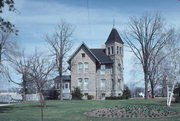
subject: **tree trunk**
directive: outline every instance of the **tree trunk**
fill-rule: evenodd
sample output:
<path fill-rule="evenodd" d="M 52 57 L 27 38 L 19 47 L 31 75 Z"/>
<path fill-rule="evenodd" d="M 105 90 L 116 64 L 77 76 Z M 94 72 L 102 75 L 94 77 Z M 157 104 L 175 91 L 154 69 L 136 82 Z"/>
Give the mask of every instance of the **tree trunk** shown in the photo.
<path fill-rule="evenodd" d="M 63 86 L 62 75 L 60 78 L 60 100 L 63 100 Z"/>
<path fill-rule="evenodd" d="M 2 61 L 2 47 L 0 43 L 0 65 Z"/>
<path fill-rule="evenodd" d="M 151 85 L 151 98 L 154 98 L 154 83 L 151 79 L 150 81 Z"/>
<path fill-rule="evenodd" d="M 148 82 L 147 73 L 144 73 L 144 77 L 145 85 L 145 99 L 148 99 Z"/>
<path fill-rule="evenodd" d="M 41 106 L 40 104 L 41 112 L 41 121 L 44 121 L 44 110 L 45 104 L 44 97 L 41 91 L 40 93 L 40 102 Z"/>
<path fill-rule="evenodd" d="M 62 62 L 63 64 L 62 56 L 59 60 L 59 70 L 60 84 L 60 100 L 63 100 L 63 85 L 62 72 Z"/>
<path fill-rule="evenodd" d="M 22 86 L 23 90 L 22 88 L 23 92 L 22 91 L 23 102 L 27 101 L 26 100 L 26 96 L 27 92 L 26 87 L 27 86 L 26 79 L 26 75 L 23 74 L 22 78 L 23 82 L 22 81 Z"/>

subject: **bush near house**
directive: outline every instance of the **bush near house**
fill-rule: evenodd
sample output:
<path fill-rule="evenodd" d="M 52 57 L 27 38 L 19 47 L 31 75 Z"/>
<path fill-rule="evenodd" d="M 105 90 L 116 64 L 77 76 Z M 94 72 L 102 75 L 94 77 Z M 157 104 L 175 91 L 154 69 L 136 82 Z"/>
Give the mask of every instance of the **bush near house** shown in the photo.
<path fill-rule="evenodd" d="M 89 95 L 88 94 L 87 99 L 90 100 L 94 99 L 94 96 L 93 95 Z"/>
<path fill-rule="evenodd" d="M 116 100 L 129 99 L 131 97 L 131 93 L 128 87 L 126 86 L 125 85 L 125 90 L 123 91 L 123 95 L 121 96 L 114 96 L 106 97 L 106 100 Z"/>
<path fill-rule="evenodd" d="M 81 100 L 83 96 L 83 95 L 80 88 L 79 87 L 75 87 L 73 91 L 72 92 L 72 99 L 77 100 Z"/>
<path fill-rule="evenodd" d="M 179 102 L 180 104 L 180 85 L 174 90 L 175 102 Z"/>
<path fill-rule="evenodd" d="M 125 86 L 125 88 L 123 92 L 123 96 L 122 94 L 123 99 L 129 99 L 131 96 L 131 92 L 129 88 L 127 87 L 129 86 Z"/>

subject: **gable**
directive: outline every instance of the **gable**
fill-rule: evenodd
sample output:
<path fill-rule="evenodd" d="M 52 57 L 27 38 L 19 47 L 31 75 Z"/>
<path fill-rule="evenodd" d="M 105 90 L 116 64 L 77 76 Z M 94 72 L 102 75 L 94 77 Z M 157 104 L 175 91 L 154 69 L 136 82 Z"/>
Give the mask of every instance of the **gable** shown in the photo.
<path fill-rule="evenodd" d="M 84 53 L 85 52 L 91 59 L 98 61 L 98 60 L 93 54 L 87 46 L 86 46 L 83 42 L 71 56 L 68 61 L 69 65 L 70 64 L 72 59 L 73 59 L 82 49 Z"/>

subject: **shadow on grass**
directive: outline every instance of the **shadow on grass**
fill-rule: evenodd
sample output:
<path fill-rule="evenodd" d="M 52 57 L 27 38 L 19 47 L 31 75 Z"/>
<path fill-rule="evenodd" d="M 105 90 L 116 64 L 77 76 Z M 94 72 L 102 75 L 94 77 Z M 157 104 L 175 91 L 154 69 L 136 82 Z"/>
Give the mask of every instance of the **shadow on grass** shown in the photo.
<path fill-rule="evenodd" d="M 15 107 L 11 106 L 1 106 L 0 109 L 0 113 L 5 113 L 13 109 Z"/>

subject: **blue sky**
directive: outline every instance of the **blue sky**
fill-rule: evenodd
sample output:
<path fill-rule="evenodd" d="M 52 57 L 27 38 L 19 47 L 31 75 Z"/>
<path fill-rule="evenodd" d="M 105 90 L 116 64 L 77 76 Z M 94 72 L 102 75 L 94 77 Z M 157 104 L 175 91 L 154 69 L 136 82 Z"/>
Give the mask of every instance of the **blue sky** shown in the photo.
<path fill-rule="evenodd" d="M 74 42 L 73 52 L 83 41 L 87 44 L 89 48 L 94 48 L 101 47 L 105 42 L 112 28 L 113 24 L 113 19 L 115 19 L 115 26 L 118 31 L 121 34 L 128 29 L 128 25 L 129 17 L 134 16 L 140 16 L 146 12 L 160 12 L 166 21 L 167 25 L 172 26 L 177 28 L 180 27 L 180 2 L 177 0 L 15 0 L 15 5 L 18 10 L 21 14 L 16 14 L 8 12 L 5 12 L 3 16 L 11 21 L 15 24 L 19 31 L 19 35 L 17 39 L 20 45 L 24 47 L 27 53 L 32 53 L 35 47 L 42 51 L 48 52 L 48 47 L 44 39 L 46 34 L 50 34 L 54 32 L 56 25 L 63 19 L 70 23 L 75 27 L 75 31 L 73 36 Z M 124 65 L 125 70 L 124 73 L 125 83 L 132 81 L 130 75 L 132 69 L 133 71 L 132 53 L 128 52 L 128 48 L 125 48 L 125 52 Z"/>

